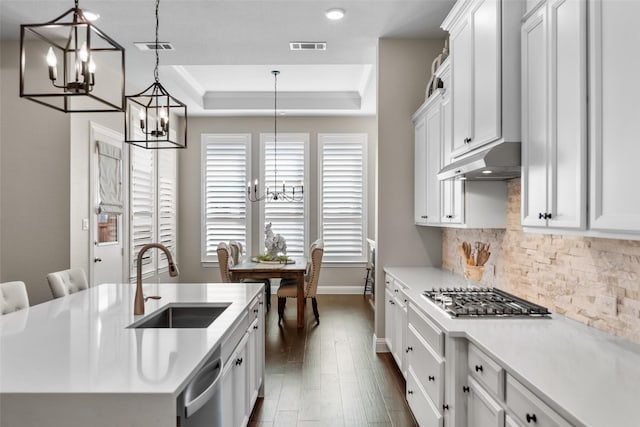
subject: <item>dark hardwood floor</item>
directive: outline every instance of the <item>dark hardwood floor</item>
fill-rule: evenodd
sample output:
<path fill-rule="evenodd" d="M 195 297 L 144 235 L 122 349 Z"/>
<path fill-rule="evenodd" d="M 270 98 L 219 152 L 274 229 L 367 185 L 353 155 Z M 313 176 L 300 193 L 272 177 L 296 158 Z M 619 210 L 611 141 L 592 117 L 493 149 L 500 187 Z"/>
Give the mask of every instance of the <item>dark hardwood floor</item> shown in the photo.
<path fill-rule="evenodd" d="M 321 323 L 317 326 L 309 302 L 305 308 L 306 327 L 300 331 L 296 327 L 296 305 L 294 299 L 288 300 L 282 325 L 278 326 L 277 301 L 274 295 L 266 323 L 266 366 L 264 399 L 259 399 L 250 421 L 249 426 L 299 427 L 322 426 L 416 426 L 404 398 L 404 380 L 389 353 L 375 354 L 372 349 L 373 323 L 373 309 L 367 297 L 352 295 L 319 295 L 317 299 Z"/>

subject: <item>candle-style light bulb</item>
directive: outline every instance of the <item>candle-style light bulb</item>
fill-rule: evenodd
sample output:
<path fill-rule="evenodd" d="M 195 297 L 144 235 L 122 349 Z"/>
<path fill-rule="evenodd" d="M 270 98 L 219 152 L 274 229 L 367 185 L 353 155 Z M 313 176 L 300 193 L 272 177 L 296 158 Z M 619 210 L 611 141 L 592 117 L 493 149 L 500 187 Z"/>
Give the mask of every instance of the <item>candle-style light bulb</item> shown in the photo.
<path fill-rule="evenodd" d="M 57 58 L 54 52 L 52 47 L 50 47 L 46 56 L 46 60 L 48 65 L 49 75 L 50 80 L 55 81 L 57 78 Z"/>
<path fill-rule="evenodd" d="M 82 62 L 87 62 L 88 58 L 88 53 L 86 41 L 85 40 L 81 46 L 79 53 L 79 57 Z"/>
<path fill-rule="evenodd" d="M 95 83 L 95 77 L 96 65 L 92 57 L 89 61 L 88 70 L 89 70 L 90 80 L 90 85 L 92 85 L 92 87 Z"/>
<path fill-rule="evenodd" d="M 162 107 L 159 111 L 160 125 L 161 129 L 166 132 L 168 129 L 168 119 L 166 107 Z"/>
<path fill-rule="evenodd" d="M 140 127 L 143 132 L 145 128 L 145 124 L 146 120 L 145 113 L 143 109 L 141 109 L 140 111 L 139 109 L 139 114 Z"/>

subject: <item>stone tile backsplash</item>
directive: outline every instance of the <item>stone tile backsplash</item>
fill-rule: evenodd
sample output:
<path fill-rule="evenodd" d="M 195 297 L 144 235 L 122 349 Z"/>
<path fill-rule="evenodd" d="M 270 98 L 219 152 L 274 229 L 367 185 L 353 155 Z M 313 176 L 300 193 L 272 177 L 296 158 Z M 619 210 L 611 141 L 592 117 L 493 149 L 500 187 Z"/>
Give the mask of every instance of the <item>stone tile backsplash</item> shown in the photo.
<path fill-rule="evenodd" d="M 443 229 L 443 268 L 463 275 L 464 267 L 455 247 L 463 241 L 473 242 L 478 241 L 491 243 L 491 257 L 486 265 L 482 283 L 495 286 L 531 301 L 544 305 L 556 312 L 635 342 L 640 342 L 640 241 L 620 240 L 549 234 L 524 233 L 520 224 L 520 179 L 515 179 L 508 182 L 507 230 L 495 229 Z"/>

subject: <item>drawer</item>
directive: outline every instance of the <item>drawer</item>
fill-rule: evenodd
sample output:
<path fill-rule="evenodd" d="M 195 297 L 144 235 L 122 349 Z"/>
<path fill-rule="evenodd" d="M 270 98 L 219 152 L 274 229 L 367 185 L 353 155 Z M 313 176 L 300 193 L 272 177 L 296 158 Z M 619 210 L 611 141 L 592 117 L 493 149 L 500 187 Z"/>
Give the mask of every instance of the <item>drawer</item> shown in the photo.
<path fill-rule="evenodd" d="M 443 359 L 432 351 L 425 341 L 420 336 L 413 326 L 408 326 L 407 343 L 407 363 L 412 369 L 418 382 L 426 392 L 437 408 L 441 408 L 444 402 L 444 387 L 445 363 Z"/>
<path fill-rule="evenodd" d="M 392 276 L 389 276 L 388 273 L 385 277 L 385 287 L 391 291 L 393 293 L 394 293 L 393 290 L 395 285 L 395 281 Z"/>
<path fill-rule="evenodd" d="M 512 376 L 507 374 L 506 379 L 506 396 L 507 408 L 514 419 L 524 425 L 534 425 L 537 427 L 571 427 L 571 425 L 551 408 L 543 402 Z"/>
<path fill-rule="evenodd" d="M 483 385 L 483 386 L 501 400 L 504 400 L 504 392 L 505 372 L 503 368 L 497 364 L 488 356 L 474 345 L 469 343 L 468 354 L 468 369 L 471 376 Z"/>
<path fill-rule="evenodd" d="M 229 359 L 229 358 L 236 348 L 238 344 L 246 333 L 250 323 L 249 318 L 244 310 L 243 313 L 235 323 L 235 326 L 233 330 L 225 335 L 221 349 L 221 357 L 225 364 Z M 253 320 L 253 317 L 250 319 Z"/>
<path fill-rule="evenodd" d="M 436 324 L 431 321 L 423 314 L 410 305 L 408 312 L 408 323 L 412 325 L 415 329 L 438 356 L 444 357 L 444 334 Z"/>
<path fill-rule="evenodd" d="M 249 319 L 253 320 L 253 319 L 257 318 L 260 312 L 260 303 L 262 302 L 260 297 L 256 297 L 251 303 L 248 309 Z"/>
<path fill-rule="evenodd" d="M 410 367 L 407 374 L 406 395 L 406 399 L 415 419 L 420 427 L 443 427 L 444 423 L 444 419 L 438 407 L 437 409 L 418 384 L 417 380 L 414 373 Z"/>

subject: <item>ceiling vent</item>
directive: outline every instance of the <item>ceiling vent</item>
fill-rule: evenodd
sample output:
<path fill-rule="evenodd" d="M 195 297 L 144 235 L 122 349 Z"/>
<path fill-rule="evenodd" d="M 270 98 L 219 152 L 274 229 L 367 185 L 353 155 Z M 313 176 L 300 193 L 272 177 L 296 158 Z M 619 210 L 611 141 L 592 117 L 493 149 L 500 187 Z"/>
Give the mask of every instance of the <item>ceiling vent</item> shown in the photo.
<path fill-rule="evenodd" d="M 318 51 L 325 51 L 327 47 L 327 42 L 309 42 L 297 41 L 295 42 L 290 42 L 289 44 L 292 51 L 302 50 L 309 51 L 307 50 Z"/>
<path fill-rule="evenodd" d="M 135 42 L 134 44 L 139 50 L 144 51 L 151 51 L 155 50 L 162 51 L 170 51 L 175 50 L 172 44 L 168 42 L 158 42 L 157 44 L 154 42 Z"/>

